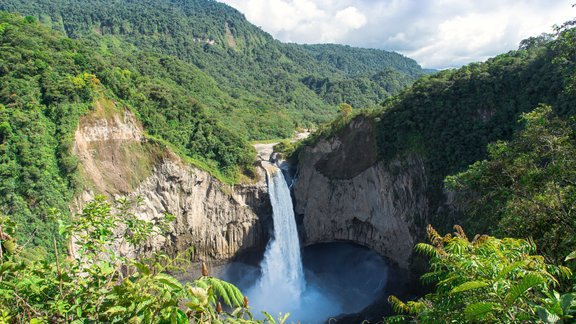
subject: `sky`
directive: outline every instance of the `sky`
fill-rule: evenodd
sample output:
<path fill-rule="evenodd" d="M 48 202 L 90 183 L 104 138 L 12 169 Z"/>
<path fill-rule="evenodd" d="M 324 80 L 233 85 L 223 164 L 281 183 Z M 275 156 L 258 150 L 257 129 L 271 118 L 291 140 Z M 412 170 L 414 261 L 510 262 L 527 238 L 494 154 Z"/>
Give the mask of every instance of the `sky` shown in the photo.
<path fill-rule="evenodd" d="M 228 4 L 243 13 L 249 21 L 283 42 L 308 43 L 334 43 L 369 48 L 375 48 L 396 51 L 414 59 L 425 68 L 441 69 L 461 66 L 471 62 L 477 62 L 517 48 L 520 41 L 528 37 L 553 32 L 552 26 L 557 25 L 576 17 L 576 8 L 572 7 L 576 0 L 217 0 Z"/>

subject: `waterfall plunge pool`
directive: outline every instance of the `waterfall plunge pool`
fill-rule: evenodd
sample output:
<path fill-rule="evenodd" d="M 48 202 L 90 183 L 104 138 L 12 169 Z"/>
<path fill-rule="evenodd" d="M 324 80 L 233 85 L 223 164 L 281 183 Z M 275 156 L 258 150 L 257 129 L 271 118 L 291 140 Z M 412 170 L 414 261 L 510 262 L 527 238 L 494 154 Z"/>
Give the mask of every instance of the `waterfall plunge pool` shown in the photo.
<path fill-rule="evenodd" d="M 351 314 L 360 312 L 366 307 L 378 301 L 375 312 L 379 315 L 389 313 L 385 300 L 390 286 L 390 280 L 397 285 L 403 280 L 401 272 L 395 267 L 389 266 L 384 258 L 368 248 L 348 242 L 331 242 L 312 245 L 302 248 L 302 257 L 304 273 L 306 284 L 301 294 L 296 299 L 277 290 L 269 291 L 261 290 L 259 283 L 262 273 L 260 266 L 248 264 L 238 260 L 225 266 L 218 276 L 237 285 L 249 299 L 253 314 L 258 317 L 260 310 L 265 310 L 275 317 L 280 313 L 291 313 L 288 322 L 313 323 L 323 323 L 331 318 L 336 318 L 343 314 Z M 351 322 L 361 323 L 354 318 Z M 364 314 L 360 314 L 358 318 L 363 318 Z M 340 320 L 336 323 L 349 322 Z"/>
<path fill-rule="evenodd" d="M 390 268 L 382 257 L 372 250 L 349 243 L 338 242 L 318 244 L 301 249 L 289 189 L 283 174 L 276 166 L 271 164 L 266 168 L 269 191 L 273 213 L 274 231 L 259 266 L 251 266 L 242 262 L 229 263 L 219 276 L 237 285 L 249 299 L 253 313 L 256 318 L 264 318 L 259 313 L 264 310 L 275 317 L 282 313 L 290 313 L 289 322 L 312 323 L 322 323 L 340 316 L 339 323 L 358 321 L 359 317 L 369 318 L 369 314 L 363 314 L 341 317 L 341 315 L 358 313 L 372 304 L 377 317 L 387 313 L 385 306 L 378 306 L 386 295 Z"/>

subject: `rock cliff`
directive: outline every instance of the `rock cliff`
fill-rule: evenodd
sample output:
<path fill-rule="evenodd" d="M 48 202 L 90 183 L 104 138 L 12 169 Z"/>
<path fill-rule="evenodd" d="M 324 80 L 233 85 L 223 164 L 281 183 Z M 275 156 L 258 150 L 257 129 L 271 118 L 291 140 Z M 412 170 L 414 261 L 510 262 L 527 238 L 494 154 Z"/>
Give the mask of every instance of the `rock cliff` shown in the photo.
<path fill-rule="evenodd" d="M 145 250 L 162 250 L 174 255 L 193 246 L 197 250 L 196 258 L 216 260 L 227 260 L 240 253 L 251 250 L 263 250 L 269 235 L 263 228 L 262 220 L 271 214 L 265 178 L 255 184 L 232 186 L 223 184 L 206 172 L 187 164 L 167 149 L 146 141 L 131 111 L 116 108 L 114 102 L 101 102 L 96 105 L 95 112 L 81 119 L 80 124 L 75 134 L 74 152 L 80 160 L 81 175 L 88 186 L 77 198 L 73 209 L 78 210 L 98 193 L 115 198 L 140 196 L 143 202 L 134 212 L 138 217 L 148 220 L 163 216 L 164 212 L 173 214 L 176 218 L 168 235 L 156 238 L 145 246 Z M 113 106 L 112 111 L 103 112 L 105 106 Z"/>
<path fill-rule="evenodd" d="M 338 133 L 326 139 L 321 139 L 311 146 L 304 147 L 299 154 L 297 181 L 294 186 L 295 210 L 301 222 L 303 244 L 309 245 L 321 242 L 338 241 L 351 241 L 371 248 L 404 268 L 408 268 L 414 245 L 421 232 L 428 214 L 428 204 L 426 196 L 426 178 L 423 163 L 417 155 L 401 157 L 387 163 L 378 160 L 373 133 L 373 122 L 365 117 L 354 120 Z"/>

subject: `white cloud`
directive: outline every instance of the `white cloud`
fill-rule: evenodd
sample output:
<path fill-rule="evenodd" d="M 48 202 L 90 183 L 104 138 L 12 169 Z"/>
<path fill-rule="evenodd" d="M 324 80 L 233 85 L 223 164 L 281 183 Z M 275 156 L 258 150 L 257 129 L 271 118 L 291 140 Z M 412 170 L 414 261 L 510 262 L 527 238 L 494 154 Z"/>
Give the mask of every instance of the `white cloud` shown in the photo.
<path fill-rule="evenodd" d="M 318 1 L 308 0 L 225 0 L 221 2 L 227 3 L 243 12 L 249 21 L 261 27 L 266 31 L 283 41 L 305 43 L 332 42 L 345 42 L 351 31 L 359 29 L 367 23 L 367 18 L 360 10 L 352 5 L 341 6 L 337 0 L 322 0 Z"/>
<path fill-rule="evenodd" d="M 560 24 L 576 15 L 576 10 L 571 7 L 574 0 L 481 0 L 269 0 L 220 0 L 242 11 L 249 20 L 282 41 L 305 43 L 323 43 L 330 42 L 397 51 L 415 59 L 424 67 L 435 68 L 456 67 L 474 61 L 480 61 L 515 48 L 522 39 L 551 31 L 552 24 Z"/>
<path fill-rule="evenodd" d="M 367 20 L 363 14 L 359 12 L 357 8 L 351 6 L 337 12 L 335 16 L 336 23 L 340 23 L 347 27 L 351 29 L 357 29 L 362 27 L 366 24 Z"/>

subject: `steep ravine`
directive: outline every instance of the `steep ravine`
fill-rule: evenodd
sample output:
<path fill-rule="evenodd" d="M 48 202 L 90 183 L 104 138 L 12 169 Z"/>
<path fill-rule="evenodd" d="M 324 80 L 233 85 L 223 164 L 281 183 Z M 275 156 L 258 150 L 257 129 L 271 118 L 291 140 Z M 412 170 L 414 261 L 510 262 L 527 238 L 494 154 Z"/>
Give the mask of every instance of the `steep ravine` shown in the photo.
<path fill-rule="evenodd" d="M 350 241 L 369 247 L 404 268 L 409 268 L 414 245 L 421 234 L 428 212 L 428 204 L 426 194 L 426 176 L 422 160 L 416 154 L 400 158 L 387 163 L 378 160 L 373 133 L 373 121 L 364 118 L 354 120 L 341 131 L 327 139 L 321 139 L 314 144 L 303 148 L 299 154 L 297 181 L 294 186 L 295 210 L 300 220 L 304 245 L 310 245 L 321 242 Z"/>
<path fill-rule="evenodd" d="M 116 107 L 113 101 L 102 100 L 95 106 L 95 111 L 82 119 L 75 135 L 74 153 L 78 156 L 81 173 L 87 188 L 77 196 L 73 210 L 79 210 L 83 204 L 99 193 L 115 198 L 140 196 L 143 202 L 136 212 L 139 217 L 150 220 L 161 216 L 166 212 L 177 216 L 169 234 L 149 242 L 145 250 L 161 250 L 174 254 L 195 246 L 198 258 L 226 261 L 244 252 L 262 251 L 267 243 L 271 212 L 264 174 L 258 183 L 232 186 L 223 184 L 206 172 L 187 164 L 167 149 L 146 141 L 141 127 L 129 110 Z M 372 133 L 372 120 L 358 119 L 348 125 L 342 132 L 303 149 L 299 157 L 297 181 L 294 186 L 295 206 L 304 245 L 337 241 L 350 241 L 369 247 L 404 268 L 408 267 L 416 239 L 421 232 L 429 208 L 425 193 L 426 179 L 422 161 L 415 155 L 397 159 L 386 164 L 378 160 Z"/>
<path fill-rule="evenodd" d="M 134 211 L 138 217 L 149 220 L 162 216 L 166 212 L 177 216 L 168 236 L 156 238 L 144 247 L 146 251 L 161 250 L 173 255 L 194 246 L 197 252 L 196 259 L 228 260 L 239 254 L 252 250 L 259 251 L 263 250 L 268 239 L 267 231 L 263 230 L 262 220 L 270 215 L 270 207 L 265 179 L 253 184 L 232 186 L 223 184 L 206 172 L 185 163 L 173 153 L 146 141 L 132 113 L 127 110 L 113 108 L 114 112 L 103 112 L 102 105 L 98 104 L 94 113 L 82 119 L 75 135 L 74 152 L 80 160 L 79 165 L 84 182 L 89 184 L 77 198 L 72 209 L 77 210 L 98 193 L 116 198 L 140 196 L 144 202 Z"/>

